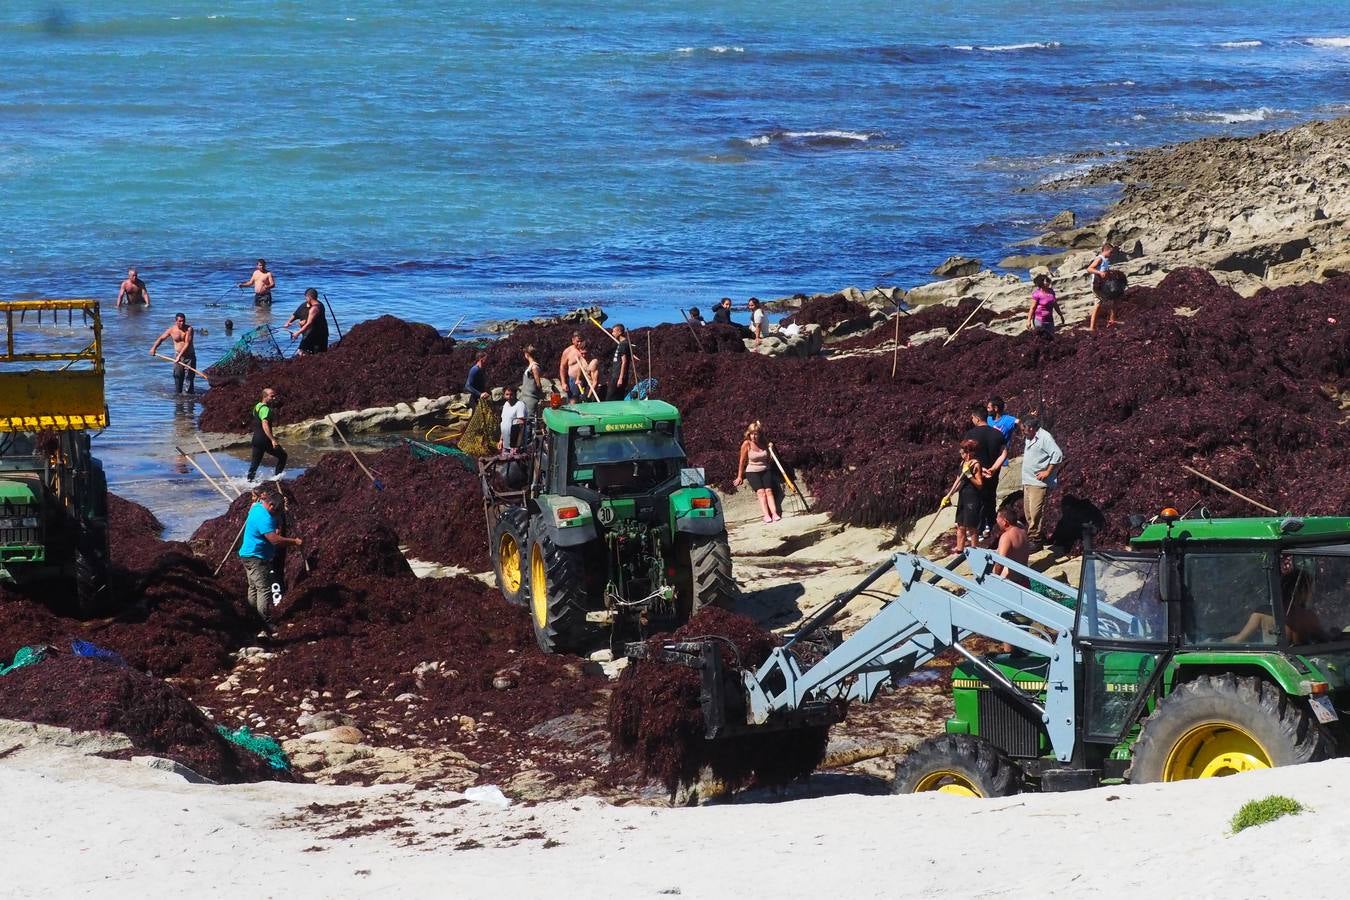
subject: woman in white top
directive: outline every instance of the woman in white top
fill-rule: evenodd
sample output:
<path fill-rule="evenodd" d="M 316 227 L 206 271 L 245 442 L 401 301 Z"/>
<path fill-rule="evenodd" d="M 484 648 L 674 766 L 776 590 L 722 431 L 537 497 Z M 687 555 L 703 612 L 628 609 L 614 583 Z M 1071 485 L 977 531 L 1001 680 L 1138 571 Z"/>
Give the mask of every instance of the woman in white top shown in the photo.
<path fill-rule="evenodd" d="M 751 329 L 754 339 L 754 346 L 758 346 L 763 335 L 763 331 L 765 320 L 765 311 L 761 302 L 756 298 L 751 297 L 748 302 L 748 307 L 750 311 Z"/>
<path fill-rule="evenodd" d="M 534 345 L 528 345 L 523 352 L 527 364 L 524 371 L 519 394 L 520 400 L 525 405 L 527 416 L 532 416 L 538 404 L 542 398 L 542 385 L 541 370 L 539 365 L 534 357 L 535 349 Z"/>

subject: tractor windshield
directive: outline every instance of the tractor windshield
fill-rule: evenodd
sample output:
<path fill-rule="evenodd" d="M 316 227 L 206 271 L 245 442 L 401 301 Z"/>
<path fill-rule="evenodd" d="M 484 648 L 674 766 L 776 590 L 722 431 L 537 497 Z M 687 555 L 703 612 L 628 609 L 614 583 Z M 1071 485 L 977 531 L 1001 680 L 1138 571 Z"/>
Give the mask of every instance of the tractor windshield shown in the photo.
<path fill-rule="evenodd" d="M 654 489 L 678 475 L 685 462 L 685 453 L 675 435 L 652 431 L 607 433 L 589 435 L 577 434 L 573 446 L 573 460 L 570 482 L 610 496 L 647 492 Z"/>
<path fill-rule="evenodd" d="M 1350 640 L 1350 544 L 1294 550 L 1284 553 L 1281 558 L 1281 600 L 1286 637 L 1294 644 L 1322 644 Z"/>
<path fill-rule="evenodd" d="M 578 434 L 574 444 L 575 463 L 579 466 L 646 460 L 683 460 L 685 456 L 684 450 L 673 435 L 653 431 L 637 432 L 600 433 L 587 436 Z"/>

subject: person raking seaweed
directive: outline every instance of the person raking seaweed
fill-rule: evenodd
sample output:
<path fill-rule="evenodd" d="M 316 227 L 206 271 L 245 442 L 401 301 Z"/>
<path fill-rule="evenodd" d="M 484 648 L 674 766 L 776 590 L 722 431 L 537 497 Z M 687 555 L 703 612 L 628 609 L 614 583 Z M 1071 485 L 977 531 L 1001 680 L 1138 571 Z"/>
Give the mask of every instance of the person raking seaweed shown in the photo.
<path fill-rule="evenodd" d="M 280 496 L 272 490 L 256 490 L 246 518 L 238 554 L 247 576 L 247 604 L 258 612 L 265 632 L 270 635 L 273 631 L 272 615 L 274 610 L 273 577 L 273 564 L 279 548 L 290 546 L 300 547 L 304 544 L 302 538 L 283 536 L 277 517 L 282 505 Z"/>
<path fill-rule="evenodd" d="M 186 394 L 195 394 L 195 367 L 197 363 L 194 344 L 194 329 L 187 324 L 185 314 L 180 312 L 175 314 L 174 323 L 155 340 L 148 354 L 157 357 L 157 350 L 164 341 L 171 340 L 175 349 L 173 373 L 176 394 L 183 394 L 186 386 Z"/>
<path fill-rule="evenodd" d="M 291 333 L 291 340 L 301 339 L 296 355 L 309 355 L 326 352 L 328 348 L 329 336 L 326 308 L 320 300 L 317 288 L 308 288 L 305 292 L 305 300 L 284 326 L 289 329 L 292 323 L 300 322 L 302 327 Z"/>

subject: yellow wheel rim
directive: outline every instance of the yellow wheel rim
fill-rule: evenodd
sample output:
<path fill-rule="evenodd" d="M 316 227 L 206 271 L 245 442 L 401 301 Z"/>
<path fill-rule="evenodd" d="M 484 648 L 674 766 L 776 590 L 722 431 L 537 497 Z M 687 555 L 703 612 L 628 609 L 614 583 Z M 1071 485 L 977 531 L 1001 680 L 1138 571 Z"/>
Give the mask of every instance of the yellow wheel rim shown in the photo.
<path fill-rule="evenodd" d="M 948 770 L 938 770 L 924 776 L 915 787 L 914 792 L 937 792 L 957 796 L 982 798 L 984 796 L 970 779 L 958 773 Z"/>
<path fill-rule="evenodd" d="M 1243 729 L 1230 723 L 1216 722 L 1201 725 L 1191 729 L 1174 745 L 1165 762 L 1162 781 L 1220 777 L 1273 767 L 1270 755 L 1253 736 Z"/>
<path fill-rule="evenodd" d="M 536 625 L 541 630 L 547 628 L 549 617 L 549 607 L 545 563 L 540 547 L 536 542 L 531 549 L 530 572 L 531 611 Z"/>
<path fill-rule="evenodd" d="M 502 588 L 513 597 L 519 592 L 522 580 L 521 556 L 519 544 L 513 534 L 505 533 L 500 536 L 498 553 L 502 584 Z"/>

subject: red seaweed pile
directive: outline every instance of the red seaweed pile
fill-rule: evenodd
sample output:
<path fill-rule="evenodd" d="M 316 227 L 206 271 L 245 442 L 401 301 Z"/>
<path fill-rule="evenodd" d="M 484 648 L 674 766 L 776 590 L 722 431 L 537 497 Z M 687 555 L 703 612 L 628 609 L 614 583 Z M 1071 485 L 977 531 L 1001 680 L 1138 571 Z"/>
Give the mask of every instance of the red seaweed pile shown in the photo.
<path fill-rule="evenodd" d="M 610 698 L 609 717 L 612 751 L 616 757 L 631 758 L 645 776 L 656 779 L 673 792 L 681 785 L 695 784 L 706 767 L 729 791 L 748 785 L 779 786 L 810 774 L 825 756 L 829 728 L 816 728 L 707 740 L 700 701 L 701 675 L 693 668 L 642 659 L 624 671 Z M 652 638 L 647 645 L 654 651 L 667 641 L 694 641 L 713 637 L 736 649 L 734 656 L 724 649 L 723 660 L 730 665 L 749 669 L 761 664 L 780 641 L 749 618 L 708 606 L 671 634 Z"/>
<path fill-rule="evenodd" d="M 59 655 L 0 677 L 0 718 L 12 718 L 78 730 L 125 733 L 139 753 L 167 757 L 216 782 L 232 783 L 295 779 L 290 773 L 270 768 L 264 760 L 226 740 L 179 688 L 125 666 L 86 657 Z"/>
<path fill-rule="evenodd" d="M 800 308 L 785 319 L 785 323 L 795 323 L 800 325 L 815 324 L 820 325 L 822 329 L 828 331 L 841 323 L 857 321 L 865 323 L 870 319 L 870 309 L 866 306 L 850 299 L 841 294 L 834 294 L 814 298 L 805 302 Z"/>

